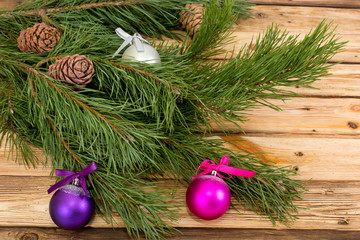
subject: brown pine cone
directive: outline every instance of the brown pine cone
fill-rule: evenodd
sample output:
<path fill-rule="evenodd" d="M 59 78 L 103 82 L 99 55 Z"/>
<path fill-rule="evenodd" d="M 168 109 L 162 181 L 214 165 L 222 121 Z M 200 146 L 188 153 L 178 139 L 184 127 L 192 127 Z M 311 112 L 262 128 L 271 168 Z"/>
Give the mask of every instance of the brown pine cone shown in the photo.
<path fill-rule="evenodd" d="M 55 61 L 55 63 L 50 65 L 48 71 L 49 76 L 55 79 L 66 81 L 78 87 L 84 87 L 91 82 L 91 78 L 94 72 L 94 67 L 92 61 L 87 58 L 86 56 L 82 55 L 74 54 L 76 55 L 70 55 L 63 58 L 59 60 Z"/>
<path fill-rule="evenodd" d="M 60 39 L 60 35 L 59 31 L 55 28 L 49 26 L 44 23 L 36 23 L 34 26 L 21 31 L 19 36 L 17 40 L 19 49 L 23 52 L 27 51 L 31 51 L 35 53 L 39 53 L 49 51 L 53 49 L 58 43 Z"/>
<path fill-rule="evenodd" d="M 183 28 L 190 32 L 190 36 L 192 36 L 198 31 L 201 26 L 203 18 L 203 13 L 205 10 L 205 8 L 203 4 L 187 4 L 186 3 L 185 8 L 190 10 L 190 12 L 189 12 L 185 10 L 181 10 L 179 14 L 180 16 L 180 24 L 181 22 Z"/>

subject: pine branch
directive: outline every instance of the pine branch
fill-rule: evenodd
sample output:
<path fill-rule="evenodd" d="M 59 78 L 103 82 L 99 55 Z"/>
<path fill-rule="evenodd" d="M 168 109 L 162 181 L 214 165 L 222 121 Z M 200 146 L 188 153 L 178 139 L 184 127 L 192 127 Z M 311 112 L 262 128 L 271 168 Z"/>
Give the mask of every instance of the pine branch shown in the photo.
<path fill-rule="evenodd" d="M 8 158 L 13 160 L 18 163 L 22 162 L 27 167 L 35 167 L 41 162 L 38 158 L 34 153 L 32 147 L 33 147 L 27 137 L 23 135 L 18 127 L 21 120 L 17 119 L 18 113 L 14 111 L 17 107 L 18 91 L 17 86 L 14 86 L 10 80 L 5 78 L 4 79 L 0 78 L 0 142 L 4 144 L 6 147 L 4 152 L 8 152 Z"/>
<path fill-rule="evenodd" d="M 152 214 L 146 213 L 147 222 L 141 221 L 144 217 L 143 214 L 133 215 L 131 216 L 137 220 L 133 223 L 139 224 L 142 222 L 143 225 L 133 229 L 129 225 L 129 233 L 133 236 L 139 235 L 139 229 L 145 230 L 145 234 L 153 239 L 161 239 L 172 231 L 170 226 L 157 216 L 158 214 L 155 209 L 151 209 Z M 101 195 L 107 194 L 104 191 L 110 191 L 115 194 L 116 194 L 117 204 L 112 203 L 115 198 L 105 198 L 106 204 L 112 206 L 115 210 L 119 204 L 126 206 L 127 211 L 139 211 L 139 203 L 134 198 L 135 196 L 130 197 L 116 189 L 99 172 L 101 168 L 94 174 L 95 178 L 95 185 L 98 180 L 104 188 L 102 193 L 98 194 Z M 56 136 L 60 141 L 64 148 L 71 157 L 74 160 L 78 162 L 80 166 L 84 167 L 87 164 L 79 158 L 66 142 L 60 134 L 58 130 L 47 114 L 45 112 L 45 116 Z M 34 88 L 34 84 L 29 76 L 29 84 L 32 95 L 40 109 L 44 109 L 36 96 L 37 95 Z M 171 220 L 173 219 L 172 214 L 172 210 L 168 209 L 167 212 L 163 212 L 160 207 L 158 212 L 163 214 Z M 132 221 L 130 217 L 122 214 L 124 212 L 119 211 L 117 212 L 124 218 L 126 226 Z M 21 66 L 23 67 L 32 74 L 39 73 L 34 69 L 28 66 Z M 136 182 L 139 184 L 146 184 L 133 178 L 132 179 L 132 188 L 134 188 Z M 100 208 L 104 205 L 101 202 L 101 196 L 96 199 L 98 208 Z M 137 193 L 144 196 L 148 195 L 150 198 L 150 193 L 141 191 Z M 160 199 L 157 191 L 153 195 Z M 164 205 L 163 207 L 169 208 Z M 108 173 L 106 175 L 108 178 Z"/>
<path fill-rule="evenodd" d="M 115 7 L 119 7 L 133 5 L 139 5 L 143 3 L 142 1 L 108 1 L 110 2 L 105 2 L 87 3 L 79 5 L 68 6 L 64 7 L 46 8 L 32 10 L 22 11 L 18 11 L 15 13 L 21 15 L 26 16 L 37 17 L 41 18 L 48 14 L 53 14 L 73 10 L 85 10 L 97 8 L 110 7 L 110 6 Z M 0 14 L 0 17 L 14 17 L 14 15 L 10 12 L 8 13 Z"/>
<path fill-rule="evenodd" d="M 113 130 L 121 136 L 120 141 L 124 141 L 125 146 L 126 148 L 130 147 L 131 149 L 136 146 L 133 146 L 126 141 L 134 142 L 136 138 L 143 137 L 138 135 L 139 133 L 134 132 L 133 138 L 128 134 L 124 135 L 122 131 L 110 120 L 107 117 L 88 105 L 74 97 L 70 95 L 62 88 L 61 88 L 56 84 L 50 80 L 47 76 L 25 64 L 17 62 L 17 64 L 20 64 L 21 69 L 27 72 L 34 74 L 50 87 L 58 94 L 65 96 L 68 100 L 72 102 L 76 105 L 86 110 L 102 122 L 106 124 L 106 129 L 110 129 L 110 136 Z M 148 164 L 152 162 L 151 158 L 145 154 L 145 159 L 138 158 L 137 160 L 133 159 L 124 162 L 132 161 L 132 164 L 128 165 L 119 164 L 123 165 L 120 170 L 126 172 L 129 167 L 136 165 L 140 169 L 140 165 L 137 165 L 137 161 L 143 161 L 146 159 L 150 159 L 149 163 L 143 163 L 145 168 Z M 137 131 L 146 133 L 150 133 L 149 130 L 139 129 Z M 148 143 L 143 149 L 144 150 L 154 144 L 149 142 Z M 97 135 L 99 129 L 95 128 L 94 132 L 95 130 Z M 128 136 L 129 140 L 125 141 L 123 140 Z M 109 143 L 110 147 L 113 143 Z M 118 142 L 119 140 L 113 140 Z M 145 140 L 145 142 L 151 140 Z M 126 155 L 126 152 L 123 153 Z M 43 106 L 43 108 L 47 108 Z"/>
<path fill-rule="evenodd" d="M 199 78 L 199 81 L 194 82 L 198 94 L 205 105 L 215 106 L 226 111 L 216 111 L 212 117 L 215 120 L 222 117 L 231 122 L 236 123 L 240 121 L 246 121 L 246 118 L 240 114 L 246 110 L 254 109 L 260 104 L 279 110 L 279 108 L 268 102 L 267 99 L 280 99 L 284 100 L 297 95 L 292 91 L 285 91 L 278 88 L 280 86 L 308 86 L 313 82 L 329 74 L 328 70 L 331 65 L 325 65 L 330 59 L 344 47 L 345 42 L 339 42 L 339 39 L 334 36 L 334 31 L 331 24 L 327 24 L 323 20 L 315 30 L 305 36 L 304 40 L 298 40 L 298 37 L 291 36 L 286 32 L 281 32 L 277 26 L 269 27 L 262 37 L 257 38 L 254 44 L 250 43 L 253 48 L 244 47 L 236 57 L 218 64 L 214 70 L 210 70 L 205 66 L 206 71 L 213 72 L 205 78 Z M 196 75 L 203 74 L 202 65 L 192 73 Z M 209 67 L 214 67 L 214 63 L 209 63 Z M 207 80 L 212 78 L 212 82 Z"/>
<path fill-rule="evenodd" d="M 181 102 L 186 96 L 188 91 L 187 86 L 184 82 L 181 75 L 178 75 L 177 72 L 182 69 L 180 64 L 163 62 L 162 66 L 151 67 L 151 66 L 140 65 L 136 67 L 129 65 L 106 60 L 101 60 L 94 59 L 95 68 L 98 73 L 99 82 L 96 87 L 107 93 L 108 97 L 117 101 L 121 99 L 128 102 L 144 110 L 146 117 L 156 121 L 158 127 L 166 129 L 166 131 L 173 131 L 175 124 L 181 124 L 187 125 L 185 117 L 181 110 Z"/>
<path fill-rule="evenodd" d="M 133 198 L 129 198 L 129 197 L 118 190 L 105 179 L 100 174 L 96 172 L 94 175 L 96 180 L 100 182 L 102 186 L 114 193 L 116 193 L 116 199 L 121 199 L 126 205 L 128 210 L 134 208 L 138 210 L 139 204 L 135 202 Z M 145 232 L 145 234 L 149 234 L 153 239 L 155 238 L 159 239 L 163 236 L 169 234 L 171 230 L 171 227 L 164 223 L 163 220 L 158 219 L 158 222 L 156 222 L 156 226 L 151 226 L 155 223 L 150 220 L 147 224 L 152 224 L 150 225 L 146 225 L 146 229 L 147 228 L 153 229 L 149 233 Z M 50 119 L 45 112 L 45 116 L 49 124 L 55 133 L 57 138 L 59 138 L 62 144 L 67 152 L 71 157 L 74 160 L 82 167 L 86 166 L 86 163 L 81 160 L 76 154 L 69 146 L 60 134 L 58 130 Z M 35 88 L 34 90 L 33 83 L 29 77 L 30 90 L 39 107 L 42 108 L 41 104 L 36 97 Z M 134 235 L 139 235 L 139 229 L 145 229 L 145 225 L 142 227 L 138 227 L 137 230 L 133 230 L 129 231 L 129 234 Z M 109 202 L 114 199 L 109 199 L 105 198 L 106 204 L 112 206 L 116 209 L 116 207 Z M 98 202 L 97 207 L 101 208 L 102 205 L 100 201 L 101 198 L 99 198 L 95 200 Z M 163 225 L 163 229 L 156 229 L 161 225 Z M 122 216 L 124 220 L 127 219 L 126 216 Z M 125 220 L 126 226 L 128 224 Z M 137 222 L 141 222 L 138 219 Z"/>
<path fill-rule="evenodd" d="M 19 62 L 19 65 L 21 65 L 30 73 L 34 74 L 39 77 L 56 90 L 67 98 L 74 102 L 82 108 L 90 112 L 96 116 L 101 120 L 111 127 L 122 136 L 126 136 L 123 132 L 118 129 L 118 127 L 114 124 L 102 114 L 83 102 L 73 97 L 61 88 L 56 85 L 53 81 L 49 80 L 48 76 L 44 75 L 44 74 L 39 72 L 35 69 L 25 65 Z"/>
<path fill-rule="evenodd" d="M 68 144 L 60 134 L 58 130 L 53 122 L 45 112 L 45 116 L 51 128 L 59 139 L 66 150 L 72 158 L 74 160 L 80 164 L 81 164 L 80 158 L 78 157 L 74 151 L 70 148 Z M 34 84 L 29 75 L 28 78 L 31 94 L 40 109 L 42 108 L 42 106 L 39 100 L 37 99 Z"/>
<path fill-rule="evenodd" d="M 11 112 L 13 114 L 14 113 L 13 106 L 11 98 L 12 93 L 10 88 L 10 90 L 8 96 L 8 102 L 10 114 Z"/>
<path fill-rule="evenodd" d="M 213 0 L 208 0 L 205 6 L 206 10 L 203 15 L 203 22 L 200 28 L 192 40 L 188 35 L 181 45 L 181 53 L 192 59 L 206 59 L 211 58 L 220 54 L 224 53 L 224 46 L 228 45 L 232 43 L 231 32 L 231 28 L 235 22 L 238 17 L 234 10 L 234 6 L 235 2 L 232 0 L 225 0 L 221 1 Z"/>
<path fill-rule="evenodd" d="M 43 22 L 47 24 L 56 28 L 62 32 L 65 32 L 66 29 L 64 27 L 57 23 L 53 20 L 47 16 L 46 15 L 42 15 L 41 17 Z"/>
<path fill-rule="evenodd" d="M 36 64 L 34 66 L 35 69 L 37 69 L 44 65 L 45 64 L 49 62 L 54 60 L 58 60 L 66 56 L 56 55 L 58 56 L 53 56 L 45 58 Z"/>
<path fill-rule="evenodd" d="M 139 32 L 149 36 L 153 36 L 162 38 L 162 34 L 172 38 L 178 38 L 176 34 L 169 31 L 172 29 L 179 29 L 178 14 L 185 4 L 191 2 L 190 0 L 172 0 L 168 1 L 158 0 L 126 1 L 106 1 L 80 0 L 71 1 L 67 0 L 61 1 L 35 0 L 19 5 L 15 10 L 8 10 L 0 12 L 0 16 L 2 16 L 2 21 L 7 21 L 14 27 L 17 26 L 9 21 L 27 21 L 29 25 L 31 21 L 38 21 L 38 18 L 45 16 L 54 26 L 59 25 L 63 28 L 68 25 L 78 28 L 91 27 L 95 25 L 101 24 L 104 32 L 113 33 L 116 28 L 120 26 L 126 31 L 132 33 Z M 201 2 L 200 0 L 194 0 Z"/>
<path fill-rule="evenodd" d="M 125 69 L 131 71 L 135 73 L 141 74 L 143 76 L 147 78 L 150 78 L 159 84 L 166 88 L 170 91 L 178 95 L 181 93 L 173 87 L 170 83 L 166 83 L 166 85 L 164 82 L 154 75 L 141 69 L 133 67 L 129 65 L 122 64 L 107 60 L 103 60 L 99 58 L 98 58 L 94 60 L 96 60 L 100 62 L 104 62 L 116 67 Z"/>

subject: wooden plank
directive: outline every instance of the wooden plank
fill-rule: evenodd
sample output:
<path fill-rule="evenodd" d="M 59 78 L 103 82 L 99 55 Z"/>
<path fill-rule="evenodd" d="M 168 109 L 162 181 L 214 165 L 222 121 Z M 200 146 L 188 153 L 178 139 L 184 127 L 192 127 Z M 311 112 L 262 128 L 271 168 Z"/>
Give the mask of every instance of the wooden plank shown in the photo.
<path fill-rule="evenodd" d="M 271 101 L 284 109 L 280 112 L 265 107 L 261 107 L 253 111 L 249 121 L 242 124 L 249 137 L 259 135 L 259 138 L 252 138 L 255 143 L 265 148 L 258 152 L 273 152 L 275 157 L 281 155 L 284 148 L 297 153 L 303 141 L 312 142 L 311 146 L 322 146 L 321 150 L 316 148 L 310 150 L 315 153 L 320 150 L 320 155 L 325 159 L 333 149 L 338 149 L 336 144 L 340 144 L 341 149 L 346 149 L 346 153 L 350 153 L 354 156 L 347 155 L 347 159 L 355 162 L 356 156 L 359 156 L 359 152 L 353 152 L 357 147 L 353 144 L 358 144 L 360 127 L 359 128 L 360 120 L 359 119 L 360 103 L 359 99 L 345 98 L 296 98 L 289 100 L 286 104 L 280 101 Z M 33 175 L 48 176 L 50 172 L 50 168 L 35 170 L 31 169 L 27 170 L 15 163 L 7 159 L 6 155 L 0 154 L 0 174 L 5 175 Z M 331 154 L 333 161 L 333 166 L 339 167 L 335 163 L 343 156 Z M 278 141 L 277 147 L 270 147 L 265 144 L 268 141 Z M 298 143 L 295 147 L 287 143 L 287 138 Z M 303 134 L 308 137 L 296 138 L 299 134 Z M 1 154 L 6 151 L 4 145 L 0 150 Z M 235 133 L 238 129 L 228 124 Z M 333 137 L 326 139 L 313 137 L 329 137 Z M 271 138 L 268 134 L 277 135 Z M 41 150 L 37 153 L 41 156 Z M 359 175 L 351 175 L 355 178 Z M 283 157 L 288 159 L 288 156 Z"/>
<path fill-rule="evenodd" d="M 250 229 L 220 229 L 182 228 L 180 233 L 175 234 L 175 236 L 166 238 L 170 240 L 182 240 L 186 239 L 197 240 L 206 240 L 210 239 L 219 240 L 232 240 L 236 238 L 236 236 L 241 236 L 241 239 L 252 240 L 263 240 L 275 239 L 298 240 L 308 239 L 325 240 L 337 240 L 341 239 L 352 240 L 358 240 L 360 237 L 360 232 L 356 231 L 317 230 L 300 230 L 294 229 L 284 230 Z M 107 240 L 130 239 L 125 229 L 121 229 L 87 228 L 80 231 L 69 231 L 53 228 L 0 228 L 0 239 L 7 240 L 54 240 L 65 239 L 88 240 Z"/>
<path fill-rule="evenodd" d="M 359 99 L 353 98 L 294 98 L 285 102 L 274 100 L 270 101 L 284 110 L 278 111 L 263 106 L 250 112 L 244 112 L 250 121 L 240 124 L 245 132 L 250 135 L 259 134 L 278 134 L 282 135 L 305 134 L 315 136 L 322 136 L 326 135 L 330 136 L 359 138 L 360 124 L 359 114 L 360 108 L 360 103 Z M 0 155 L 3 160 L 1 164 L 3 164 L 3 172 L 13 172 L 15 175 L 18 168 L 17 164 L 12 163 L 6 164 L 7 155 Z M 231 123 L 226 124 L 233 133 L 242 133 L 239 129 Z M 220 128 L 214 124 L 215 132 L 221 132 Z M 49 170 L 41 172 L 45 176 L 49 174 Z M 8 151 L 4 147 L 0 149 L 1 153 Z M 42 159 L 40 150 L 37 155 Z M 29 170 L 29 174 L 36 173 L 32 170 Z M 24 173 L 18 173 L 21 175 Z"/>
<path fill-rule="evenodd" d="M 51 171 L 51 167 L 43 167 L 40 165 L 36 168 L 31 167 L 29 168 L 25 167 L 21 162 L 17 163 L 6 157 L 7 156 L 0 155 L 0 175 L 24 176 L 50 176 Z M 0 149 L 0 154 L 2 153 L 3 149 Z"/>
<path fill-rule="evenodd" d="M 300 218 L 290 227 L 293 229 L 316 229 L 359 230 L 360 226 L 360 217 L 358 209 L 360 184 L 358 181 L 308 181 L 308 192 L 304 194 L 303 199 L 295 203 L 301 207 L 307 208 L 306 210 L 302 210 L 296 215 Z M 270 223 L 267 218 L 255 215 L 250 211 L 239 207 L 240 214 L 234 210 L 229 210 L 222 218 L 212 221 L 201 221 L 190 215 L 185 207 L 181 209 L 180 214 L 186 216 L 179 219 L 179 226 L 186 227 L 199 227 L 222 228 L 259 228 L 286 229 L 286 226 L 280 225 L 273 227 Z"/>
<path fill-rule="evenodd" d="M 337 54 L 331 61 L 360 62 L 360 34 L 358 33 L 360 29 L 360 9 L 315 8 L 290 6 L 263 6 L 254 6 L 253 11 L 255 18 L 239 21 L 239 22 L 234 29 L 235 45 L 235 50 L 239 50 L 244 44 L 248 44 L 253 37 L 257 37 L 260 32 L 264 32 L 273 22 L 279 25 L 280 29 L 287 30 L 292 34 L 303 36 L 318 25 L 322 20 L 326 18 L 337 26 L 335 33 L 340 37 L 342 41 L 349 41 L 344 52 Z M 233 51 L 233 46 L 226 47 L 229 53 Z"/>
<path fill-rule="evenodd" d="M 12 9 L 13 8 L 20 3 L 26 1 L 24 0 L 0 0 L 0 8 L 8 9 Z"/>
<path fill-rule="evenodd" d="M 358 210 L 360 207 L 360 181 L 308 181 L 308 191 L 304 196 L 303 200 L 299 200 L 295 203 L 300 207 L 309 208 L 301 211 L 296 215 L 300 218 L 291 227 L 295 229 L 322 229 L 345 230 L 360 230 L 360 214 Z M 47 177 L 30 177 L 0 176 L 0 227 L 55 227 L 50 218 L 48 211 L 48 206 L 51 195 L 46 194 L 47 187 L 53 182 Z M 174 199 L 169 203 L 181 207 L 178 213 L 180 217 L 177 224 L 171 223 L 176 227 L 194 228 L 192 227 L 205 228 L 268 228 L 273 229 L 273 227 L 267 218 L 257 215 L 251 211 L 238 206 L 240 213 L 233 209 L 229 210 L 224 216 L 219 219 L 211 221 L 200 220 L 191 215 L 185 206 L 185 188 L 177 185 L 177 190 Z M 100 216 L 95 216 L 93 220 L 90 222 L 89 227 L 95 227 L 110 228 L 111 226 L 105 223 Z M 163 187 L 168 187 L 174 184 L 171 180 L 167 180 Z M 287 229 L 287 227 L 279 224 L 275 229 Z M 120 222 L 120 226 L 124 227 L 120 219 L 115 216 Z"/>
<path fill-rule="evenodd" d="M 360 68 L 358 64 L 336 64 L 329 69 L 330 75 L 326 76 L 315 82 L 310 86 L 316 89 L 299 86 L 295 87 L 277 87 L 280 89 L 292 91 L 302 96 L 321 97 L 354 97 L 358 98 L 360 95 Z"/>
<path fill-rule="evenodd" d="M 311 86 L 318 89 L 313 89 L 301 87 L 295 88 L 291 87 L 280 87 L 280 89 L 289 90 L 293 91 L 303 96 L 324 97 L 360 97 L 360 66 L 356 64 L 339 64 L 332 67 L 329 72 L 333 75 L 325 77 L 318 81 L 314 82 Z"/>
<path fill-rule="evenodd" d="M 265 31 L 267 27 L 274 23 L 278 24 L 282 30 L 287 29 L 290 33 L 303 35 L 309 32 L 310 29 L 316 27 L 322 20 L 326 18 L 338 26 L 336 32 L 342 39 L 344 41 L 349 41 L 344 52 L 340 53 L 333 58 L 331 61 L 360 62 L 360 34 L 357 33 L 360 31 L 360 9 L 328 8 L 315 8 L 291 6 L 269 6 L 259 5 L 253 7 L 253 10 L 255 18 L 242 21 L 234 28 L 235 48 L 237 52 L 244 44 L 248 44 L 252 38 L 258 36 L 259 33 Z M 227 51 L 232 53 L 234 46 L 226 46 Z M 0 2 L 4 6 L 13 7 L 15 4 L 9 4 L 6 0 L 5 4 Z"/>
<path fill-rule="evenodd" d="M 356 25 L 360 22 L 359 16 L 360 9 L 317 8 L 293 6 L 266 6 L 258 5 L 253 7 L 254 19 L 239 20 L 236 29 L 239 32 L 252 32 L 254 31 L 259 32 L 264 30 L 273 23 L 277 23 L 283 28 L 287 28 L 290 32 L 303 33 L 307 33 L 310 29 L 315 27 L 321 21 L 326 18 L 330 21 L 334 21 L 337 26 L 336 32 L 342 35 L 350 36 L 354 35 L 358 36 L 357 31 L 360 27 Z"/>
<path fill-rule="evenodd" d="M 51 169 L 48 165 L 48 167 L 43 167 L 42 165 L 44 164 L 38 164 L 40 165 L 36 168 L 25 166 L 21 160 L 20 158 L 18 162 L 15 162 L 15 158 L 14 154 L 9 153 L 9 145 L 6 145 L 4 141 L 0 143 L 0 175 L 6 175 L 19 176 L 23 175 L 28 176 L 49 176 L 51 173 Z M 42 163 L 45 163 L 45 158 L 42 150 L 37 148 L 33 148 L 35 154 Z"/>
<path fill-rule="evenodd" d="M 359 146 L 360 139 L 319 138 L 292 136 L 294 137 L 284 136 L 223 136 L 223 140 L 232 141 L 224 145 L 230 149 L 234 149 L 250 153 L 260 153 L 256 155 L 266 161 L 271 161 L 277 164 L 291 167 L 297 169 L 299 175 L 295 178 L 305 180 L 333 181 L 336 180 L 352 180 L 357 181 L 360 177 L 360 163 L 358 159 L 360 152 Z"/>
<path fill-rule="evenodd" d="M 277 5 L 296 6 L 300 6 L 321 7 L 331 7 L 350 8 L 356 8 L 360 7 L 360 2 L 356 0 L 325 0 L 327 1 L 321 0 L 252 0 L 253 3 L 261 5 Z"/>
<path fill-rule="evenodd" d="M 360 124 L 359 114 L 360 108 L 360 100 L 351 98 L 310 98 L 294 98 L 287 101 L 285 103 L 279 100 L 271 100 L 269 101 L 282 109 L 282 111 L 276 111 L 264 106 L 259 106 L 259 108 L 249 112 L 241 112 L 248 117 L 249 121 L 240 124 L 244 131 L 249 134 L 257 133 L 272 134 L 309 134 L 314 135 L 318 134 L 339 135 L 347 135 L 355 138 L 359 138 Z M 235 133 L 240 133 L 237 127 L 232 124 L 228 123 L 226 125 Z M 214 125 L 216 131 L 220 131 L 220 128 Z"/>
<path fill-rule="evenodd" d="M 228 149 L 235 149 L 250 153 L 260 153 L 257 155 L 265 160 L 274 162 L 278 164 L 291 166 L 297 168 L 299 173 L 298 179 L 307 180 L 311 179 L 316 180 L 328 181 L 337 180 L 356 180 L 360 179 L 360 162 L 357 157 L 360 156 L 360 139 L 346 138 L 330 138 L 328 137 L 320 138 L 305 136 L 274 136 L 270 135 L 252 136 L 242 136 L 224 136 L 221 138 L 232 142 L 225 145 Z M 50 168 L 27 169 L 3 157 L 0 157 L 0 176 L 42 176 L 47 177 L 50 173 Z"/>

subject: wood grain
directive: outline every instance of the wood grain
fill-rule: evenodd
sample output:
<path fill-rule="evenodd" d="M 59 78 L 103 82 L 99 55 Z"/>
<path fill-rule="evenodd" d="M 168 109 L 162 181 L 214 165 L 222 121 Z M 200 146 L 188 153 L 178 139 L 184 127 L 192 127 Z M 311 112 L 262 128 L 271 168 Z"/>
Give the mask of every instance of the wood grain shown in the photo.
<path fill-rule="evenodd" d="M 310 181 L 306 183 L 309 190 L 304 196 L 303 200 L 299 200 L 295 203 L 300 207 L 309 208 L 301 211 L 296 215 L 300 218 L 291 227 L 295 229 L 315 229 L 360 230 L 360 213 L 356 210 L 360 208 L 360 182 L 356 181 Z M 47 188 L 54 182 L 48 177 L 30 177 L 8 176 L 0 176 L 0 227 L 56 227 L 51 220 L 48 211 L 48 206 L 51 195 L 46 194 Z M 178 213 L 180 216 L 178 223 L 172 225 L 176 227 L 183 227 L 190 228 L 194 227 L 205 228 L 263 228 L 272 229 L 273 227 L 267 218 L 257 215 L 250 210 L 245 209 L 241 206 L 237 206 L 239 212 L 232 209 L 219 219 L 211 221 L 200 220 L 191 215 L 185 206 L 185 188 L 177 185 L 177 190 L 170 204 L 181 207 Z M 111 228 L 111 225 L 106 224 L 100 216 L 96 215 L 89 225 L 89 227 L 96 227 Z M 173 186 L 173 181 L 167 179 L 163 186 Z M 286 229 L 287 227 L 279 224 L 275 229 Z M 123 226 L 120 219 L 115 216 L 119 221 L 121 226 Z"/>
<path fill-rule="evenodd" d="M 314 89 L 301 87 L 295 88 L 291 87 L 282 87 L 279 89 L 289 90 L 293 91 L 303 96 L 322 97 L 343 97 L 351 97 L 360 98 L 360 69 L 359 65 L 355 64 L 338 64 L 332 67 L 331 67 L 329 72 L 333 75 L 327 76 L 318 81 L 314 82 L 311 86 L 317 89 Z"/>
<path fill-rule="evenodd" d="M 252 0 L 253 3 L 261 5 L 277 5 L 298 6 L 303 6 L 318 7 L 322 7 L 353 8 L 359 8 L 360 6 L 360 2 L 356 0 L 304 0 Z"/>
<path fill-rule="evenodd" d="M 12 9 L 13 8 L 20 3 L 26 1 L 24 0 L 0 0 L 0 8 L 8 9 Z"/>
<path fill-rule="evenodd" d="M 303 36 L 318 25 L 325 18 L 337 25 L 335 33 L 340 37 L 342 41 L 349 41 L 344 52 L 337 54 L 331 61 L 339 61 L 359 63 L 360 61 L 360 36 L 359 32 L 360 28 L 360 9 L 326 8 L 294 7 L 296 6 L 254 6 L 253 11 L 255 18 L 239 21 L 234 30 L 235 43 L 235 50 L 239 50 L 244 44 L 248 44 L 253 37 L 257 37 L 260 32 L 264 32 L 272 23 L 278 24 L 280 29 L 288 31 L 293 34 L 299 34 Z M 228 46 L 226 49 L 231 53 L 233 49 L 233 46 Z"/>
<path fill-rule="evenodd" d="M 360 108 L 360 100 L 351 98 L 293 98 L 285 102 L 278 100 L 268 100 L 283 110 L 277 111 L 264 106 L 260 106 L 256 110 L 241 113 L 250 120 L 240 124 L 244 131 L 249 134 L 257 133 L 270 134 L 307 134 L 314 135 L 318 134 L 337 135 L 347 135 L 357 138 L 360 130 L 360 120 L 359 116 Z M 239 129 L 231 123 L 226 124 L 234 133 L 240 133 Z M 215 131 L 220 131 L 219 127 L 214 125 Z"/>
<path fill-rule="evenodd" d="M 258 106 L 258 108 L 244 112 L 237 112 L 249 120 L 244 123 L 239 123 L 243 130 L 248 134 L 256 134 L 260 133 L 267 134 L 286 134 L 290 135 L 295 134 L 321 135 L 340 136 L 352 136 L 358 139 L 360 131 L 360 100 L 357 98 L 312 98 L 314 97 L 303 98 L 297 97 L 284 102 L 280 100 L 269 100 L 269 102 L 281 108 L 283 111 L 277 111 L 265 106 Z M 226 123 L 232 133 L 243 133 L 234 124 Z M 213 124 L 214 132 L 221 132 L 221 129 L 215 124 Z"/>
<path fill-rule="evenodd" d="M 283 135 L 276 135 L 244 136 L 238 135 L 236 136 L 222 136 L 223 140 L 232 141 L 224 146 L 230 149 L 234 149 L 249 153 L 261 153 L 257 155 L 262 159 L 293 168 L 297 168 L 300 175 L 297 176 L 298 179 L 307 180 L 311 179 L 324 181 L 343 180 L 349 180 L 357 181 L 360 177 L 360 162 L 358 158 L 360 155 L 360 139 L 348 138 L 337 138 L 305 136 L 293 135 L 294 136 Z M 51 168 L 46 168 L 28 169 L 13 162 L 8 160 L 4 157 L 0 157 L 0 176 L 49 176 Z"/>
<path fill-rule="evenodd" d="M 356 231 L 317 230 L 299 230 L 295 229 L 289 230 L 275 230 L 253 229 L 213 229 L 191 228 L 181 228 L 181 232 L 172 237 L 166 238 L 169 240 L 183 240 L 187 239 L 196 240 L 206 240 L 210 239 L 215 240 L 229 240 L 240 239 L 236 236 L 241 236 L 241 239 L 252 240 L 263 240 L 276 239 L 297 240 L 309 239 L 324 240 L 337 240 L 341 239 L 352 240 L 358 240 L 360 237 L 360 232 Z M 0 228 L 0 239 L 7 240 L 57 240 L 62 239 L 91 240 L 110 240 L 129 239 L 125 229 L 121 229 L 87 228 L 80 231 L 69 231 L 53 228 Z"/>
<path fill-rule="evenodd" d="M 358 158 L 360 151 L 358 147 L 360 144 L 360 139 L 321 138 L 294 136 L 270 136 L 227 136 L 222 139 L 231 141 L 224 146 L 230 149 L 234 149 L 250 153 L 261 153 L 259 157 L 264 160 L 271 161 L 277 164 L 297 169 L 299 174 L 296 178 L 301 179 L 305 181 L 310 179 L 323 181 L 346 180 L 352 180 L 357 181 L 360 177 L 360 162 Z"/>
<path fill-rule="evenodd" d="M 318 97 L 322 98 L 339 97 L 343 98 L 345 97 L 356 98 L 360 98 L 360 70 L 359 65 L 355 64 L 335 64 L 330 67 L 328 76 L 323 77 L 319 80 L 311 84 L 311 88 L 299 86 L 295 87 L 278 87 L 278 89 L 289 90 L 294 92 L 302 96 L 309 97 Z"/>

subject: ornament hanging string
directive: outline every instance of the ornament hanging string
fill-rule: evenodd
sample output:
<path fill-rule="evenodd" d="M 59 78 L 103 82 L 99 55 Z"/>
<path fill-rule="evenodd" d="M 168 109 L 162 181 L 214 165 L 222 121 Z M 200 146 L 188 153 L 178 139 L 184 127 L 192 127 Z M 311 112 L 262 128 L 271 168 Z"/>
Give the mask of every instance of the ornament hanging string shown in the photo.
<path fill-rule="evenodd" d="M 214 161 L 208 159 L 202 162 L 198 168 L 198 169 L 197 173 L 200 169 L 204 171 L 200 173 L 193 177 L 192 180 L 201 176 L 211 173 L 212 171 L 216 171 L 217 175 L 222 178 L 226 178 L 221 174 L 217 172 L 221 172 L 229 174 L 231 175 L 231 176 L 226 179 L 228 179 L 232 177 L 232 175 L 234 175 L 244 177 L 252 177 L 257 173 L 254 171 L 245 170 L 241 169 L 227 166 L 227 165 L 230 161 L 229 156 L 225 155 L 220 159 L 220 164 L 216 165 Z"/>
<path fill-rule="evenodd" d="M 138 52 L 144 52 L 144 48 L 143 44 L 144 42 L 150 45 L 151 45 L 148 41 L 143 38 L 139 33 L 136 33 L 132 36 L 124 31 L 123 29 L 119 28 L 118 27 L 115 31 L 120 38 L 124 39 L 124 41 L 123 43 L 114 54 L 112 57 L 114 57 L 119 54 L 121 50 L 125 48 L 129 43 L 130 45 L 135 44 L 135 46 Z"/>
<path fill-rule="evenodd" d="M 72 172 L 72 171 L 60 169 L 56 169 L 56 176 L 61 176 L 66 178 L 64 179 L 63 179 L 48 189 L 48 194 L 49 194 L 58 188 L 59 188 L 66 185 L 71 182 L 77 178 L 78 178 L 79 182 L 79 183 L 83 189 L 87 197 L 87 191 L 86 176 L 90 174 L 97 169 L 97 166 L 95 162 L 92 162 L 92 163 L 85 167 L 79 172 L 79 171 Z"/>

